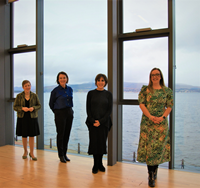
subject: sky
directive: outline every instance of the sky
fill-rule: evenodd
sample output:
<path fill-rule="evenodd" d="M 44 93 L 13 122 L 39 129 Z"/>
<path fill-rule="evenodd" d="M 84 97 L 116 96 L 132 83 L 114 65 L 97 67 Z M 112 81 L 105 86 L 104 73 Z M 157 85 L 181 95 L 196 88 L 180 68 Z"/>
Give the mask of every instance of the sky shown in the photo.
<path fill-rule="evenodd" d="M 103 73 L 107 75 L 107 0 L 61 0 L 58 2 L 54 0 L 44 0 L 44 85 L 55 85 L 57 73 L 64 70 L 69 76 L 69 84 L 77 84 L 90 82 L 94 82 L 95 76 L 99 73 Z M 200 28 L 199 15 L 200 0 L 176 0 L 176 79 L 176 83 L 182 83 L 196 86 L 200 86 L 200 39 L 198 33 Z M 133 82 L 148 83 L 148 78 L 150 70 L 154 67 L 158 67 L 162 70 L 166 83 L 168 79 L 168 50 L 167 38 L 143 40 L 124 42 L 124 82 Z M 124 0 L 124 32 L 133 32 L 138 28 L 152 27 L 152 29 L 167 28 L 167 0 Z M 14 25 L 14 46 L 20 44 L 35 45 L 35 0 L 21 0 L 15 2 Z M 14 56 L 14 68 L 15 86 L 21 86 L 22 80 L 29 79 L 34 86 L 35 78 L 35 52 L 30 53 L 20 54 Z"/>

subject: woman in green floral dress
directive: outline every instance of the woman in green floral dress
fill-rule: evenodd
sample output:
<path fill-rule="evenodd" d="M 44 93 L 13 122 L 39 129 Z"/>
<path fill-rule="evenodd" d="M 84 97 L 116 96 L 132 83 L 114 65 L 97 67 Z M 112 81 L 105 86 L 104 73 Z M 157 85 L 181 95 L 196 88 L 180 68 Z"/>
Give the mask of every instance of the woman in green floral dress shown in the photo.
<path fill-rule="evenodd" d="M 161 70 L 157 68 L 151 70 L 149 78 L 149 86 L 143 86 L 139 94 L 139 104 L 141 109 L 143 113 L 140 128 L 140 136 L 137 154 L 137 160 L 140 162 L 146 162 L 148 170 L 149 176 L 149 186 L 154 188 L 155 184 L 155 180 L 157 176 L 157 169 L 159 164 L 170 161 L 170 141 L 167 116 L 168 116 L 172 109 L 173 103 L 173 93 L 171 89 L 165 86 L 163 76 Z"/>

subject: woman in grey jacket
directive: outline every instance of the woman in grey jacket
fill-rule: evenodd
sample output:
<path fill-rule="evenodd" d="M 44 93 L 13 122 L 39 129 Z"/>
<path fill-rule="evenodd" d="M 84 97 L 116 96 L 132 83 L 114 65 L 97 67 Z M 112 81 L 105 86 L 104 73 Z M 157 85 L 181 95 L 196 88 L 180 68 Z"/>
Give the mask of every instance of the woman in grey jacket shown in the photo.
<path fill-rule="evenodd" d="M 29 137 L 29 141 L 30 151 L 29 155 L 31 159 L 37 161 L 37 159 L 34 155 L 34 136 L 38 136 L 40 134 L 38 120 L 38 111 L 41 107 L 41 105 L 38 96 L 34 93 L 30 91 L 31 89 L 31 85 L 30 81 L 26 80 L 25 79 L 22 83 L 22 87 L 24 91 L 18 94 L 15 100 L 13 108 L 17 113 L 17 118 L 16 135 L 18 136 L 22 136 L 22 141 L 24 149 L 24 153 L 22 157 L 24 159 L 26 159 L 28 154 L 27 145 L 27 137 Z"/>

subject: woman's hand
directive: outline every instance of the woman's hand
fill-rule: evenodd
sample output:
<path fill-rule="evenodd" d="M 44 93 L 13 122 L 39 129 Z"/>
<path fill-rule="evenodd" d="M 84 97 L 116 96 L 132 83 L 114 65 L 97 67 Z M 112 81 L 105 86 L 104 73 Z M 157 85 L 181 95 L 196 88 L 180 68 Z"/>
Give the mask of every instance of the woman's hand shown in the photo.
<path fill-rule="evenodd" d="M 162 117 L 163 116 L 159 117 L 156 118 L 159 123 L 160 123 L 165 119 Z"/>
<path fill-rule="evenodd" d="M 163 117 L 159 117 L 151 116 L 153 117 L 149 120 L 152 120 L 155 124 L 159 124 L 164 120 Z"/>
<path fill-rule="evenodd" d="M 100 124 L 98 120 L 95 120 L 95 123 L 93 125 L 96 127 L 98 127 Z"/>
<path fill-rule="evenodd" d="M 32 107 L 30 107 L 29 110 L 31 112 L 35 109 Z"/>
<path fill-rule="evenodd" d="M 30 109 L 26 107 L 22 107 L 22 109 L 23 111 L 28 112 L 29 110 Z"/>

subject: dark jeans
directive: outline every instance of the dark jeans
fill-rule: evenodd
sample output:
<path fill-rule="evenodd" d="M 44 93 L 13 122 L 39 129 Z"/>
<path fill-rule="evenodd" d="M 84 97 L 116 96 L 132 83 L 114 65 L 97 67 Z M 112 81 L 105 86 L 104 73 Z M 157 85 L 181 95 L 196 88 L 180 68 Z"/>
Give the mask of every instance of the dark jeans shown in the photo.
<path fill-rule="evenodd" d="M 57 135 L 57 142 L 58 156 L 60 157 L 66 155 L 68 147 L 68 143 L 70 135 L 73 119 L 73 112 L 72 108 L 64 108 L 66 109 L 54 110 L 55 116 L 55 120 Z"/>

